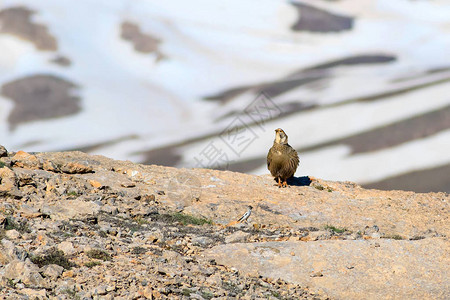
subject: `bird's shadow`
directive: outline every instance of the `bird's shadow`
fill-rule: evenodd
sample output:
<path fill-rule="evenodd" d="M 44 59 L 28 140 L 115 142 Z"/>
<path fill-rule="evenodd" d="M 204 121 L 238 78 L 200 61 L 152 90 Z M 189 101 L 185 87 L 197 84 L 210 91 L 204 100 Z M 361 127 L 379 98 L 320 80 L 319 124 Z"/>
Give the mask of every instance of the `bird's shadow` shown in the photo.
<path fill-rule="evenodd" d="M 309 177 L 310 176 L 306 176 L 298 177 L 292 176 L 291 178 L 287 179 L 287 181 L 288 185 L 295 186 L 308 186 L 310 185 L 312 181 Z"/>

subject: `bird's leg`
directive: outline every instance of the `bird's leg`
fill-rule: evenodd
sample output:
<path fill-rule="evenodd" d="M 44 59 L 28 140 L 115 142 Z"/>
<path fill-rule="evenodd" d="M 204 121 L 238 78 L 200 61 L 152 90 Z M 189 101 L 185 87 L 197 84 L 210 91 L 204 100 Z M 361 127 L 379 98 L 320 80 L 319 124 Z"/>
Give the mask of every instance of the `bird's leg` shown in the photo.
<path fill-rule="evenodd" d="M 278 177 L 278 187 L 281 188 L 282 186 L 281 179 L 282 178 Z"/>

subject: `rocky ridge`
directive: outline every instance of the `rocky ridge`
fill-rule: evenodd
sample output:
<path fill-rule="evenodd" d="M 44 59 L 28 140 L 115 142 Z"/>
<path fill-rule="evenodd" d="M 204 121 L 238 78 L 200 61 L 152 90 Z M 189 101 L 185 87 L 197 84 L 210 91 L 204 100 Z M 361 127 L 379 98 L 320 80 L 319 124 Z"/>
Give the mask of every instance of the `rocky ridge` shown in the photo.
<path fill-rule="evenodd" d="M 377 298 L 444 299 L 450 297 L 449 272 L 449 195 L 445 193 L 418 194 L 411 192 L 366 190 L 351 182 L 332 182 L 306 176 L 292 179 L 290 188 L 278 189 L 269 175 L 259 176 L 205 169 L 180 169 L 113 160 L 100 156 L 92 156 L 79 152 L 41 153 L 8 153 L 4 147 L 0 147 L 0 295 L 6 299 L 325 299 L 373 299 Z M 235 220 L 246 211 L 248 205 L 254 206 L 253 212 L 247 223 L 235 225 Z"/>

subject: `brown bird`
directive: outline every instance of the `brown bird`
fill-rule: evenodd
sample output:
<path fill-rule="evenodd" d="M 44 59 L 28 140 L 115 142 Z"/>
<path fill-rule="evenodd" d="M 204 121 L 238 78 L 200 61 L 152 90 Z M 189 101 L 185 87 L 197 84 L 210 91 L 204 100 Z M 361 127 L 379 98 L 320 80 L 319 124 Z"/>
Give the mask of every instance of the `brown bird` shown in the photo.
<path fill-rule="evenodd" d="M 275 130 L 275 139 L 273 145 L 270 149 L 267 156 L 267 165 L 269 170 L 278 182 L 278 187 L 287 187 L 287 179 L 293 176 L 298 166 L 299 162 L 299 158 L 296 150 L 291 147 L 288 143 L 288 137 L 282 129 L 279 128 Z"/>

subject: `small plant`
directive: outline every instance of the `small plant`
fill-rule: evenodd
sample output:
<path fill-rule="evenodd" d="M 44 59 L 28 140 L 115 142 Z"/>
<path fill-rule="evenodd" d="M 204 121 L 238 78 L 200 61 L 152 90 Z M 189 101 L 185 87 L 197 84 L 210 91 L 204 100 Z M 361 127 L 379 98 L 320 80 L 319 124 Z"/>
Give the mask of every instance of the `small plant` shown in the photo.
<path fill-rule="evenodd" d="M 327 191 L 330 192 L 334 191 L 332 189 L 328 187 Z"/>
<path fill-rule="evenodd" d="M 13 218 L 9 217 L 8 216 L 5 220 L 4 229 L 6 230 L 10 230 L 14 229 L 22 233 L 27 232 L 27 233 L 31 232 L 26 222 L 25 221 L 23 222 L 18 223 L 13 220 Z"/>
<path fill-rule="evenodd" d="M 386 239 L 402 240 L 404 239 L 403 237 L 397 234 L 393 234 L 395 235 L 387 235 L 380 237 Z"/>
<path fill-rule="evenodd" d="M 70 269 L 71 267 L 75 267 L 76 265 L 71 262 L 65 257 L 64 252 L 55 248 L 50 248 L 45 255 L 31 257 L 32 262 L 40 267 L 51 264 L 55 264 L 61 266 L 65 269 Z"/>
<path fill-rule="evenodd" d="M 325 230 L 329 230 L 335 233 L 343 233 L 347 231 L 349 231 L 345 228 L 340 228 L 330 225 L 327 224 L 324 228 Z"/>
<path fill-rule="evenodd" d="M 79 195 L 77 192 L 73 191 L 69 192 L 68 191 L 67 195 L 70 196 L 78 197 Z"/>
<path fill-rule="evenodd" d="M 214 296 L 212 292 L 207 290 L 203 290 L 201 293 L 201 295 L 204 299 L 209 300 L 213 298 Z"/>
<path fill-rule="evenodd" d="M 76 300 L 80 299 L 80 296 L 76 294 L 75 288 L 71 289 L 70 288 L 66 288 L 60 291 L 62 292 L 60 293 L 68 295 L 70 299 L 76 299 Z"/>
<path fill-rule="evenodd" d="M 182 295 L 189 297 L 192 292 L 191 291 L 191 290 L 185 288 L 185 289 L 182 290 Z"/>
<path fill-rule="evenodd" d="M 136 216 L 134 219 L 135 222 L 140 225 L 147 224 L 148 224 L 148 221 L 144 218 L 141 216 Z"/>
<path fill-rule="evenodd" d="M 93 249 L 88 251 L 87 250 L 86 254 L 89 258 L 102 260 L 105 261 L 109 261 L 112 259 L 110 255 L 105 251 L 97 249 Z"/>
<path fill-rule="evenodd" d="M 94 267 L 98 265 L 101 265 L 101 262 L 97 261 L 91 261 L 84 264 L 84 265 L 89 268 L 90 268 Z"/>
<path fill-rule="evenodd" d="M 0 168 L 2 168 L 6 166 L 6 164 L 2 161 L 0 161 Z"/>
<path fill-rule="evenodd" d="M 281 296 L 279 292 L 275 291 L 271 291 L 272 296 L 277 298 L 281 298 L 279 297 Z"/>
<path fill-rule="evenodd" d="M 131 252 L 133 254 L 137 254 L 135 255 L 142 254 L 143 254 L 147 252 L 148 250 L 142 247 L 136 246 L 138 247 L 134 247 Z"/>
<path fill-rule="evenodd" d="M 201 225 L 208 224 L 212 225 L 213 223 L 212 221 L 204 218 L 200 218 L 193 216 L 177 212 L 172 214 L 166 214 L 162 215 L 157 219 L 161 219 L 170 222 L 179 222 L 183 224 L 184 225 L 192 224 L 193 225 Z"/>
<path fill-rule="evenodd" d="M 324 190 L 325 189 L 322 185 L 318 184 L 315 184 L 314 187 L 315 188 L 319 190 Z"/>
<path fill-rule="evenodd" d="M 6 278 L 7 280 L 7 285 L 12 288 L 15 288 L 15 284 L 16 285 L 13 280 L 14 279 Z"/>

